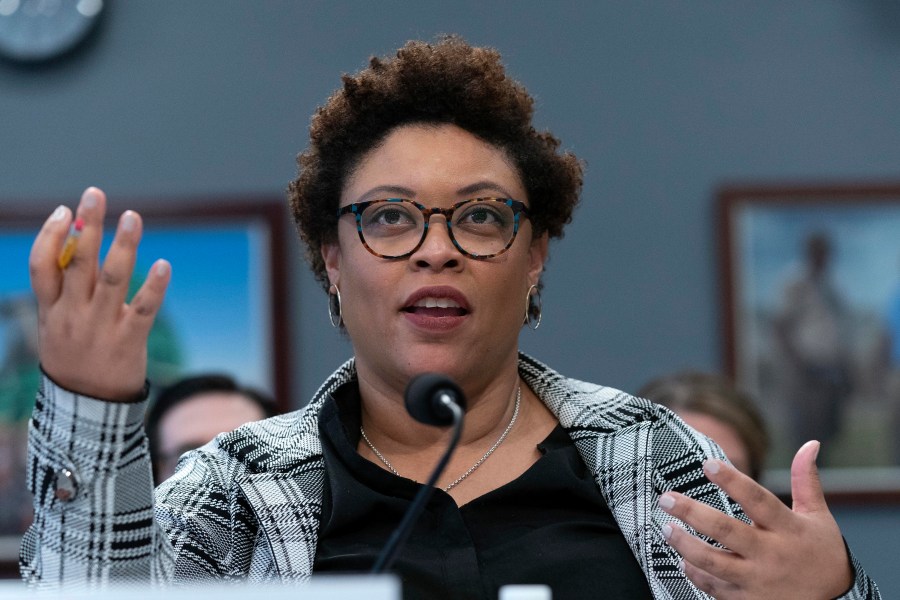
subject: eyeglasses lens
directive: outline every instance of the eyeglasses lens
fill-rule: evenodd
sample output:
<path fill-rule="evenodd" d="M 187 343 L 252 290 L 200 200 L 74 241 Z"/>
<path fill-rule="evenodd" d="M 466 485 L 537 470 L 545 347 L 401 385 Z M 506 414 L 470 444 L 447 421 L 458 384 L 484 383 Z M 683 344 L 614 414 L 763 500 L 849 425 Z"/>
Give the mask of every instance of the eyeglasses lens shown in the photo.
<path fill-rule="evenodd" d="M 510 243 L 516 232 L 516 215 L 514 210 L 502 200 L 471 200 L 456 206 L 450 217 L 450 235 L 466 253 L 477 256 L 491 256 L 502 252 Z M 361 231 L 366 243 L 374 252 L 387 257 L 403 256 L 412 252 L 423 238 L 426 220 L 425 214 L 413 202 L 402 200 L 386 200 L 372 203 L 362 212 L 360 220 Z"/>

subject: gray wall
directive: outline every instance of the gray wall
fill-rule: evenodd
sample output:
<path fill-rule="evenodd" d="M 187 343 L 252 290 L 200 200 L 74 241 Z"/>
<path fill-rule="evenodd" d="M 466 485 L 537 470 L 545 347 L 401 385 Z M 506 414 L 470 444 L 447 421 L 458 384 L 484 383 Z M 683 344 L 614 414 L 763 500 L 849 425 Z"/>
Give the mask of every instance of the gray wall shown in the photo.
<path fill-rule="evenodd" d="M 537 123 L 552 130 L 588 164 L 583 201 L 563 242 L 553 246 L 544 296 L 545 319 L 539 332 L 523 331 L 522 347 L 572 376 L 633 390 L 651 375 L 684 367 L 715 369 L 722 367 L 713 206 L 714 191 L 725 182 L 900 180 L 900 8 L 889 0 L 754 1 L 507 2 L 236 2 L 167 0 L 113 3 L 97 37 L 85 51 L 52 68 L 32 70 L 0 65 L 0 202 L 53 206 L 60 201 L 74 202 L 87 184 L 104 187 L 117 211 L 116 198 L 231 194 L 280 194 L 293 173 L 312 111 L 338 84 L 339 73 L 359 69 L 370 54 L 387 54 L 407 39 L 457 31 L 472 42 L 499 47 L 511 71 L 538 99 Z M 349 350 L 326 322 L 325 298 L 306 273 L 296 243 L 292 247 L 292 319 L 286 323 L 296 339 L 296 398 L 306 398 Z M 838 512 L 846 534 L 889 597 L 900 596 L 900 577 L 896 569 L 900 512 L 896 507 L 841 507 Z"/>

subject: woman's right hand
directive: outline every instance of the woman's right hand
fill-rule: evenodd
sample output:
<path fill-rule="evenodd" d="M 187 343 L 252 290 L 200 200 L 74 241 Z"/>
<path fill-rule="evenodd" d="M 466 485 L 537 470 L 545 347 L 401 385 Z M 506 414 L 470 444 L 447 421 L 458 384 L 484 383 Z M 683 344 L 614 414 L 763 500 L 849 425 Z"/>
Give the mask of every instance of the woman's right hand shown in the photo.
<path fill-rule="evenodd" d="M 85 222 L 72 260 L 66 269 L 59 268 L 58 259 L 73 220 L 72 212 L 64 206 L 58 207 L 43 225 L 32 247 L 29 264 L 32 287 L 37 298 L 39 315 L 39 355 L 43 369 L 58 385 L 80 394 L 107 400 L 134 400 L 144 387 L 147 365 L 147 339 L 170 279 L 170 264 L 162 259 L 154 263 L 145 282 L 128 305 L 126 299 L 142 231 L 140 215 L 128 210 L 120 218 L 114 240 L 101 267 L 99 261 L 106 201 L 103 191 L 92 187 L 83 192 L 76 216 Z"/>

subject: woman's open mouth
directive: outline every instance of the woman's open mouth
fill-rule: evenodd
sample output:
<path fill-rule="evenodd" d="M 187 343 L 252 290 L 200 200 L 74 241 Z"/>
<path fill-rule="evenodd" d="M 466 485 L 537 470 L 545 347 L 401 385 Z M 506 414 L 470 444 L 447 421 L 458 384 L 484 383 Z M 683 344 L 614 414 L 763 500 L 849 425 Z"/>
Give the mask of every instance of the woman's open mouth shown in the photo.
<path fill-rule="evenodd" d="M 402 308 L 404 312 L 423 316 L 440 318 L 441 317 L 456 317 L 463 316 L 469 312 L 453 299 L 445 297 L 433 297 L 429 296 L 417 300 L 413 305 Z"/>
<path fill-rule="evenodd" d="M 471 311 L 467 298 L 458 290 L 451 286 L 431 286 L 421 288 L 409 296 L 401 310 L 408 320 L 417 327 L 428 330 L 449 330 L 465 322 Z"/>

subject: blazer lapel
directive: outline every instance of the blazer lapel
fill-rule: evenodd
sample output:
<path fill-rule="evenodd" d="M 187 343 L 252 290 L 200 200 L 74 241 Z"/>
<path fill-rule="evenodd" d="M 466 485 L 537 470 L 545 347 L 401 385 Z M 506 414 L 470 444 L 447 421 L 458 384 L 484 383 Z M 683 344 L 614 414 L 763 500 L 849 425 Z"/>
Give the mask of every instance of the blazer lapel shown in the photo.
<path fill-rule="evenodd" d="M 259 525 L 269 544 L 277 572 L 283 581 L 304 580 L 311 576 L 315 557 L 317 538 L 322 508 L 322 497 L 324 481 L 324 461 L 320 456 L 308 464 L 308 468 L 299 473 L 264 473 L 248 475 L 238 485 L 250 504 L 258 520 Z"/>
<path fill-rule="evenodd" d="M 355 376 L 355 368 L 352 359 L 335 372 L 322 386 L 309 404 L 292 417 L 293 428 L 289 434 L 272 439 L 258 461 L 264 468 L 251 465 L 251 473 L 240 479 L 238 485 L 249 503 L 267 540 L 278 576 L 284 581 L 308 579 L 312 573 L 315 558 L 325 482 L 325 468 L 318 428 L 318 416 L 322 405 L 335 389 Z"/>
<path fill-rule="evenodd" d="M 654 462 L 666 449 L 653 447 L 657 440 L 653 430 L 658 424 L 649 402 L 611 388 L 566 378 L 532 358 L 520 354 L 519 368 L 521 376 L 555 415 L 571 437 L 587 467 L 591 470 L 601 492 L 647 579 L 655 598 L 707 598 L 684 577 L 678 566 L 680 557 L 665 541 L 661 532 L 662 524 L 674 520 L 657 506 L 659 492 L 654 476 L 658 469 Z"/>

